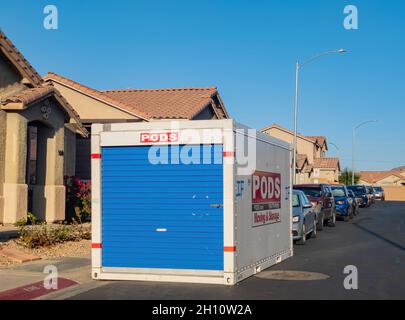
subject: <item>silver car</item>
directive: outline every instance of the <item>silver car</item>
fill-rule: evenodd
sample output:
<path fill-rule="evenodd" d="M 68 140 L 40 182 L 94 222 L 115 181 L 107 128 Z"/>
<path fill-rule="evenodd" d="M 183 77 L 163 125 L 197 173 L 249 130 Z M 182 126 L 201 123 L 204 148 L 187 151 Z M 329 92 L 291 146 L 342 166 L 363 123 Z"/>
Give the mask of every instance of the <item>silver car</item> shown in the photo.
<path fill-rule="evenodd" d="M 293 190 L 292 200 L 293 218 L 293 240 L 298 244 L 304 245 L 306 243 L 308 236 L 316 239 L 317 233 L 317 215 L 314 209 L 312 203 L 308 199 L 304 192 L 297 190 Z"/>
<path fill-rule="evenodd" d="M 374 193 L 375 199 L 378 199 L 382 201 L 385 201 L 385 192 L 383 188 L 381 187 L 375 186 L 374 189 Z"/>

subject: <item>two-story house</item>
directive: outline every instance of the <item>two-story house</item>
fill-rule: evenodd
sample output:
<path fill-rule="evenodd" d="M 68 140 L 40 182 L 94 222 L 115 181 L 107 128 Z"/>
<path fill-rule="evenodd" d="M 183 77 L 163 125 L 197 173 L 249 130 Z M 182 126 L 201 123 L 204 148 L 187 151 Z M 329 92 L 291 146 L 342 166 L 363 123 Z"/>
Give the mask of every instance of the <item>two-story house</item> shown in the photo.
<path fill-rule="evenodd" d="M 297 138 L 296 174 L 296 179 L 297 183 L 322 183 L 335 184 L 339 182 L 340 168 L 340 163 L 338 158 L 329 158 L 325 156 L 328 150 L 327 140 L 325 136 L 306 136 L 298 133 Z M 274 124 L 261 130 L 263 132 L 287 142 L 293 145 L 294 133 L 290 130 L 282 127 L 276 124 Z"/>

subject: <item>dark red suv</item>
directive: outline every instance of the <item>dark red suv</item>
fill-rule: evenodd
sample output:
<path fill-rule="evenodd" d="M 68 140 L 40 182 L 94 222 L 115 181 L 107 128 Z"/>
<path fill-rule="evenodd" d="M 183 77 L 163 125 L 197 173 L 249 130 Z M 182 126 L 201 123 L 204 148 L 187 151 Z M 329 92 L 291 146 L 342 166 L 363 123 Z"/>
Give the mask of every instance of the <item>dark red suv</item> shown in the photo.
<path fill-rule="evenodd" d="M 323 230 L 323 227 L 328 224 L 331 227 L 335 227 L 336 223 L 336 218 L 335 203 L 334 199 L 330 185 L 326 184 L 304 184 L 300 185 L 295 185 L 294 189 L 303 191 L 306 195 L 313 205 L 317 213 L 317 230 Z"/>

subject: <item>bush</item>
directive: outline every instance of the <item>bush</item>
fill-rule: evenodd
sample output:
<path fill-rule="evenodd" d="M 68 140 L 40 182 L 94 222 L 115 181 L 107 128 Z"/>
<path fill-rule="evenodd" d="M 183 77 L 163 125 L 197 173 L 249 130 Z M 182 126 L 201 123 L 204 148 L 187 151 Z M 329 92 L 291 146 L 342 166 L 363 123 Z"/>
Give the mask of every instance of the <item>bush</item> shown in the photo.
<path fill-rule="evenodd" d="M 66 196 L 66 208 L 67 216 L 70 220 L 74 220 L 74 217 L 76 217 L 81 221 L 85 221 L 89 219 L 91 215 L 91 181 L 86 181 L 74 176 L 65 176 Z"/>
<path fill-rule="evenodd" d="M 14 224 L 16 227 L 20 227 L 25 226 L 29 224 L 34 225 L 36 224 L 38 220 L 35 216 L 35 215 L 29 212 L 28 211 L 26 219 L 25 217 L 19 220 Z"/>
<path fill-rule="evenodd" d="M 49 226 L 43 223 L 39 225 L 25 226 L 21 226 L 19 230 L 20 234 L 19 242 L 24 246 L 30 248 L 34 248 L 51 246 L 60 243 L 71 241 L 79 241 L 84 239 L 88 240 L 91 239 L 91 232 L 89 226 L 85 226 L 81 224 L 75 223 L 71 225 L 64 224 L 54 225 Z"/>

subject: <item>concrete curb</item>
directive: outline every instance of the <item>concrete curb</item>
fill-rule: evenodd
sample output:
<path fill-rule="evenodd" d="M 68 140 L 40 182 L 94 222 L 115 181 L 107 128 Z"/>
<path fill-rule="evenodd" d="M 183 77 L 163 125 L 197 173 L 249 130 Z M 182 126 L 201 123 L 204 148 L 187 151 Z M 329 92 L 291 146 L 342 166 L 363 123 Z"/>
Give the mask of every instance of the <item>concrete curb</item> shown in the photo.
<path fill-rule="evenodd" d="M 3 230 L 5 231 L 0 230 L 0 241 L 3 240 L 9 240 L 13 238 L 17 238 L 19 237 L 19 233 L 17 229 L 10 229 L 6 230 Z"/>

